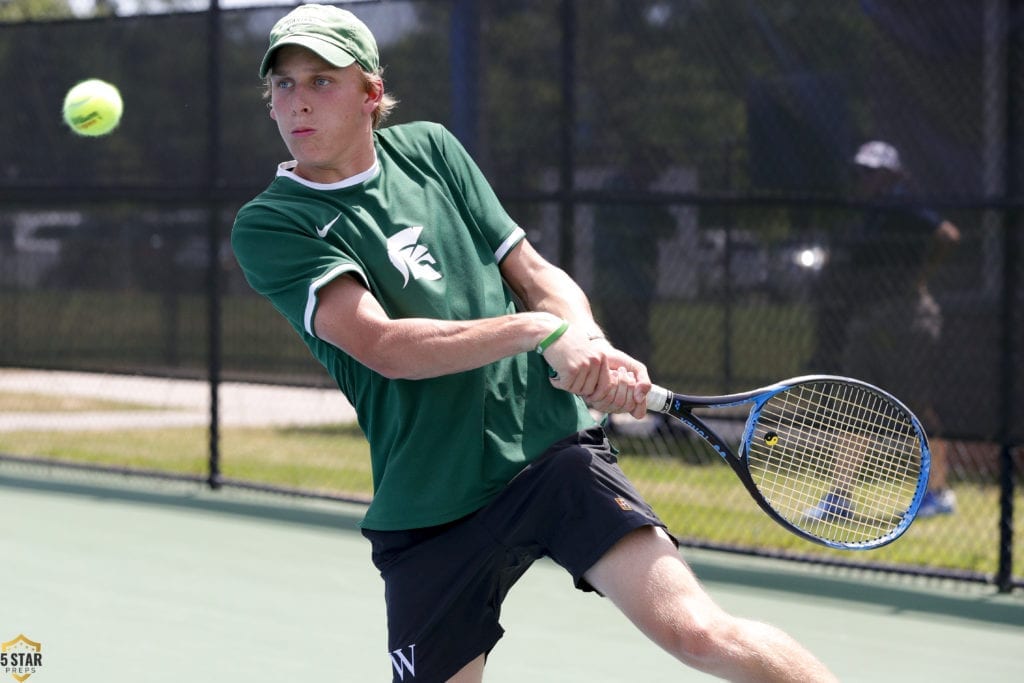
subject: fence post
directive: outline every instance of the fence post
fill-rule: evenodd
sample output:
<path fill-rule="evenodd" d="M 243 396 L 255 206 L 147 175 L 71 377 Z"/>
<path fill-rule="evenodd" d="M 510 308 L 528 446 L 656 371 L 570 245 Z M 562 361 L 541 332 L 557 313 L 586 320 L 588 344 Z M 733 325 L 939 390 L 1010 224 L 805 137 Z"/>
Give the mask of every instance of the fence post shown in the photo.
<path fill-rule="evenodd" d="M 1013 584 L 1014 498 L 1015 489 L 1013 440 L 1016 435 L 1013 425 L 1015 410 L 1016 386 L 1016 363 L 1018 352 L 1014 343 L 1018 336 L 1015 323 L 1020 315 L 1017 304 L 1018 278 L 1018 233 L 1017 211 L 1011 211 L 1004 227 L 1003 254 L 1003 289 L 1001 313 L 1002 325 L 1000 383 L 1000 432 L 1001 442 L 999 544 L 996 583 L 1000 592 L 1011 592 Z"/>
<path fill-rule="evenodd" d="M 1003 232 L 1002 288 L 1001 315 L 1002 325 L 1000 369 L 1000 413 L 999 432 L 1001 447 L 1000 476 L 998 565 L 995 580 L 999 592 L 1011 592 L 1013 585 L 1014 496 L 1015 490 L 1014 467 L 1014 428 L 1015 402 L 1022 399 L 1018 394 L 1022 387 L 1016 385 L 1016 364 L 1020 359 L 1015 340 L 1021 337 L 1016 323 L 1020 319 L 1017 297 L 1019 287 L 1018 266 L 1021 225 L 1019 209 L 1011 208 L 1004 213 Z M 986 8 L 986 27 L 991 23 L 997 36 L 1005 32 L 1005 129 L 1004 200 L 1020 193 L 1022 183 L 1020 158 L 1024 141 L 1020 119 L 1024 109 L 1020 96 L 1024 87 L 1019 70 L 1024 64 L 1024 30 L 1018 25 L 1005 23 L 1006 16 L 1018 16 L 1024 6 L 1022 0 L 1007 0 Z"/>
<path fill-rule="evenodd" d="M 220 430 L 219 392 L 222 348 L 221 339 L 220 276 L 220 214 L 216 193 L 216 186 L 220 178 L 221 116 L 219 101 L 223 90 L 221 64 L 221 16 L 219 0 L 211 0 L 208 11 L 208 40 L 207 53 L 208 97 L 206 181 L 205 185 L 207 220 L 208 254 L 207 293 L 208 307 L 208 370 L 210 394 L 208 485 L 215 490 L 220 487 L 221 468 L 219 442 Z"/>
<path fill-rule="evenodd" d="M 561 39 L 561 82 L 562 102 L 560 122 L 559 197 L 559 266 L 572 276 L 574 269 L 575 248 L 574 239 L 575 217 L 575 151 L 576 108 L 575 97 L 576 75 L 575 70 L 576 27 L 575 0 L 562 0 L 560 11 Z"/>
<path fill-rule="evenodd" d="M 451 29 L 451 65 L 450 70 L 452 86 L 452 130 L 472 157 L 479 157 L 479 69 L 480 55 L 479 51 L 480 11 L 475 0 L 456 0 L 452 8 Z"/>

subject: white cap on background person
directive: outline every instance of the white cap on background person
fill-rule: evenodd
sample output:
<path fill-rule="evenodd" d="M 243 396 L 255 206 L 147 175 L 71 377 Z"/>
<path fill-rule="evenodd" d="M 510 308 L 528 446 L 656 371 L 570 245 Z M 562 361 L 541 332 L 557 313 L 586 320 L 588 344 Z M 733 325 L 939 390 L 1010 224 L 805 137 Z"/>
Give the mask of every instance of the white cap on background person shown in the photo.
<path fill-rule="evenodd" d="M 858 165 L 873 169 L 886 169 L 897 173 L 902 170 L 899 152 L 891 144 L 881 141 L 870 141 L 861 146 L 854 158 L 854 163 Z"/>

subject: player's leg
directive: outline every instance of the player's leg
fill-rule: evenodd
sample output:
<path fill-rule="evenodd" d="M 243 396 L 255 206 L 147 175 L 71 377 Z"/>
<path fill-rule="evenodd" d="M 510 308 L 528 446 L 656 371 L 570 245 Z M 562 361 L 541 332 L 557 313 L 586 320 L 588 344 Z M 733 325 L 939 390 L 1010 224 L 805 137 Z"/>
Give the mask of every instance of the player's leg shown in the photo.
<path fill-rule="evenodd" d="M 502 635 L 498 610 L 493 608 L 495 587 L 502 585 L 494 578 L 510 571 L 506 553 L 469 517 L 434 527 L 401 531 L 362 530 L 373 546 L 372 557 L 384 580 L 388 631 L 388 652 L 394 683 L 412 680 L 435 681 L 451 680 L 460 683 L 479 683 L 483 676 L 484 654 L 493 648 Z"/>
<path fill-rule="evenodd" d="M 940 437 L 930 439 L 931 467 L 928 488 L 918 510 L 918 518 L 924 518 L 955 513 L 957 506 L 956 496 L 948 481 L 948 455 L 950 447 L 949 441 Z"/>
<path fill-rule="evenodd" d="M 486 656 L 482 654 L 469 663 L 451 678 L 449 679 L 448 683 L 478 683 L 482 682 Z"/>
<path fill-rule="evenodd" d="M 685 663 L 700 670 L 735 681 L 836 681 L 834 677 L 820 661 L 789 636 L 773 626 L 731 616 L 714 603 L 680 555 L 674 544 L 662 530 L 648 526 L 634 531 L 620 540 L 584 575 L 587 581 L 612 601 L 636 626 L 661 647 Z"/>

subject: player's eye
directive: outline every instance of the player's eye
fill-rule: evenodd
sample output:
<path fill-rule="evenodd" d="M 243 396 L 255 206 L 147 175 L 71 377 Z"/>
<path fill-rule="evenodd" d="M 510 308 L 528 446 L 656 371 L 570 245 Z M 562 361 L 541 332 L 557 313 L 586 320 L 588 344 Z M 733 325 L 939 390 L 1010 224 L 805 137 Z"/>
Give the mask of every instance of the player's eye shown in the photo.
<path fill-rule="evenodd" d="M 330 80 L 325 77 L 317 77 L 314 82 L 317 87 L 325 87 L 330 84 Z"/>

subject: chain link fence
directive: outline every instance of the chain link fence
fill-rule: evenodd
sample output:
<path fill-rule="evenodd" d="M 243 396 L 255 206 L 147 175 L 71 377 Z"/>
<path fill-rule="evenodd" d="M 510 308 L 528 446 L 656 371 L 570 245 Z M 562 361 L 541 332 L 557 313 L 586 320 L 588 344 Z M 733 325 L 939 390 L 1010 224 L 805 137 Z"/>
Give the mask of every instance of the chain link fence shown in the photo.
<path fill-rule="evenodd" d="M 1002 0 L 767 2 L 754 0 L 422 1 L 352 4 L 379 38 L 387 86 L 401 101 L 392 122 L 427 119 L 445 123 L 461 138 L 540 251 L 572 273 L 590 294 L 601 322 L 615 342 L 648 362 L 656 382 L 693 394 L 740 391 L 798 374 L 847 373 L 892 389 L 927 419 L 956 511 L 919 520 L 897 544 L 861 557 L 820 550 L 775 529 L 746 496 L 717 455 L 678 429 L 652 421 L 615 420 L 611 425 L 626 469 L 677 534 L 689 544 L 996 583 L 1004 590 L 1021 585 L 1022 443 L 1024 436 L 1024 275 L 1020 213 L 1024 70 L 1021 3 Z M 0 68 L 14 93 L 0 150 L 0 447 L 7 464 L 29 461 L 132 470 L 226 484 L 296 490 L 322 496 L 363 499 L 370 495 L 367 451 L 344 403 L 286 323 L 246 285 L 228 247 L 234 211 L 263 188 L 287 153 L 267 115 L 256 70 L 271 26 L 287 7 L 213 8 L 204 11 L 0 24 Z M 108 139 L 77 139 L 59 120 L 66 88 L 89 76 L 117 83 L 127 104 L 122 126 Z M 869 140 L 886 141 L 899 154 L 899 191 L 874 195 L 853 156 Z M 953 224 L 960 238 L 935 260 L 905 220 Z"/>

